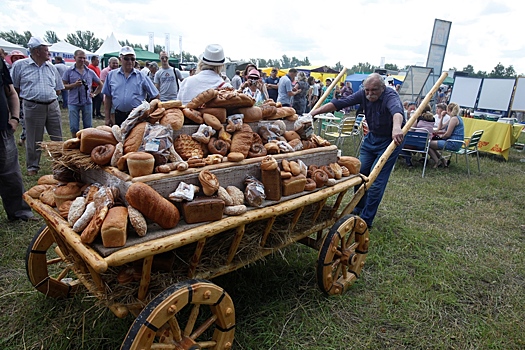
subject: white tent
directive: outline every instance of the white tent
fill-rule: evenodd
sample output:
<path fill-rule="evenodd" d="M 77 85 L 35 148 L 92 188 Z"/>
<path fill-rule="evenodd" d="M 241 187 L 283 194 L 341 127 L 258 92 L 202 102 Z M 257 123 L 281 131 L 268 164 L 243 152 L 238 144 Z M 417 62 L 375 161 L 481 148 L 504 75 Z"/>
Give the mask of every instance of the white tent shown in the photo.
<path fill-rule="evenodd" d="M 117 39 L 115 37 L 113 33 L 111 33 L 111 35 L 106 38 L 106 39 L 101 46 L 95 53 L 95 54 L 99 56 L 103 56 L 106 53 L 119 52 L 122 46 L 119 43 Z"/>
<path fill-rule="evenodd" d="M 49 51 L 52 57 L 61 56 L 63 57 L 64 61 L 70 61 L 68 62 L 74 61 L 74 52 L 79 49 L 83 50 L 85 52 L 88 62 L 91 58 L 91 56 L 95 55 L 95 54 L 86 50 L 71 44 L 64 41 L 61 41 L 56 43 L 49 47 Z"/>
<path fill-rule="evenodd" d="M 0 48 L 4 49 L 5 52 L 9 54 L 11 50 L 19 50 L 24 53 L 27 53 L 27 50 L 23 47 L 19 45 L 13 44 L 1 38 L 0 39 Z"/>

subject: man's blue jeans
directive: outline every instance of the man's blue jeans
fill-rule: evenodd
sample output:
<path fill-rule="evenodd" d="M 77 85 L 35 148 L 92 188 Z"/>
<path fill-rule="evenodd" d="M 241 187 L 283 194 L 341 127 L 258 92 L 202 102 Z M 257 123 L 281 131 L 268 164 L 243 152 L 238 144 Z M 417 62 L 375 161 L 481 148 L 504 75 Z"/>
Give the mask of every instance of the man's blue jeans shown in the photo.
<path fill-rule="evenodd" d="M 403 144 L 397 146 L 388 159 L 376 179 L 357 205 L 353 212 L 359 213 L 360 217 L 366 222 L 368 227 L 371 227 L 384 193 L 391 172 L 394 166 L 399 154 L 402 150 Z M 392 141 L 392 137 L 376 136 L 369 132 L 364 139 L 360 151 L 360 158 L 361 164 L 360 173 L 367 176 L 369 175 L 383 153 Z M 356 186 L 355 190 L 360 187 Z"/>
<path fill-rule="evenodd" d="M 80 106 L 78 105 L 71 105 L 71 103 L 68 107 L 69 111 L 69 118 L 70 130 L 73 138 L 80 129 L 80 112 L 82 112 L 82 118 L 83 128 L 88 128 L 92 127 L 92 104 L 88 104 Z"/>

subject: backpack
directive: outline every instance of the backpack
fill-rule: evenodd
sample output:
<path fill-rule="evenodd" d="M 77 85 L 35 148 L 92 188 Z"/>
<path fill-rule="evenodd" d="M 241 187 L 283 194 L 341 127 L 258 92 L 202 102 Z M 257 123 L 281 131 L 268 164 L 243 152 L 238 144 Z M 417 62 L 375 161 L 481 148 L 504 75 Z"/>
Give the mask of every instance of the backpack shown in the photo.
<path fill-rule="evenodd" d="M 177 70 L 174 66 L 173 70 L 175 75 L 175 79 L 177 86 L 177 95 L 179 91 L 180 90 L 178 77 L 177 72 Z"/>

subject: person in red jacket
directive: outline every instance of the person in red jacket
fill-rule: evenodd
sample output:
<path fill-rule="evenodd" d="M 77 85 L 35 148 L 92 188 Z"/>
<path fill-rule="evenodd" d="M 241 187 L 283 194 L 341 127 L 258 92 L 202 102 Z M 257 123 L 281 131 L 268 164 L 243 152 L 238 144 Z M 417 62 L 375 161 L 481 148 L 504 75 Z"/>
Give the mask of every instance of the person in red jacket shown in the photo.
<path fill-rule="evenodd" d="M 103 97 L 101 94 L 98 94 L 93 97 L 93 119 L 104 119 L 104 117 L 101 113 L 101 108 Z M 95 55 L 91 57 L 91 62 L 88 66 L 89 69 L 93 70 L 100 80 L 101 71 L 99 67 L 99 57 Z M 95 91 L 99 84 L 93 81 L 91 88 L 91 92 Z"/>

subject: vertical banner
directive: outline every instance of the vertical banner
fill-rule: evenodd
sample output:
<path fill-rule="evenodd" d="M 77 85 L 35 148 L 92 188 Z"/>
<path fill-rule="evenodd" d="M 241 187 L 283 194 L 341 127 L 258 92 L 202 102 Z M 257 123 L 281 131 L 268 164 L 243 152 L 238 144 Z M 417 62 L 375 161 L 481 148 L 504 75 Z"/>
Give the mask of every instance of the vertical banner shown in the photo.
<path fill-rule="evenodd" d="M 149 36 L 148 51 L 153 52 L 154 52 L 154 32 L 149 32 Z"/>
<path fill-rule="evenodd" d="M 164 49 L 165 51 L 168 55 L 169 57 L 170 53 L 170 33 L 165 33 L 165 47 Z"/>
<path fill-rule="evenodd" d="M 386 61 L 386 58 L 385 57 L 381 57 L 380 66 L 381 69 L 384 69 Z"/>
<path fill-rule="evenodd" d="M 434 72 L 434 75 L 441 75 L 445 55 L 451 26 L 452 22 L 436 19 L 435 20 L 433 31 L 427 59 L 426 67 L 433 68 Z"/>
<path fill-rule="evenodd" d="M 180 61 L 178 62 L 182 63 L 183 62 L 182 51 L 182 36 L 179 36 L 179 45 Z"/>

